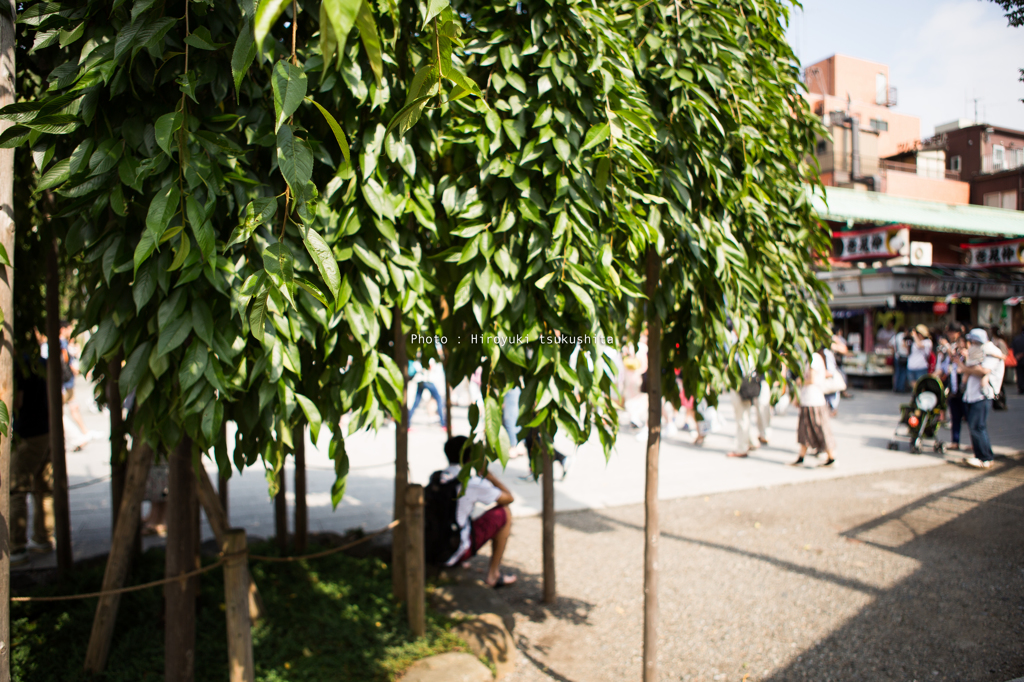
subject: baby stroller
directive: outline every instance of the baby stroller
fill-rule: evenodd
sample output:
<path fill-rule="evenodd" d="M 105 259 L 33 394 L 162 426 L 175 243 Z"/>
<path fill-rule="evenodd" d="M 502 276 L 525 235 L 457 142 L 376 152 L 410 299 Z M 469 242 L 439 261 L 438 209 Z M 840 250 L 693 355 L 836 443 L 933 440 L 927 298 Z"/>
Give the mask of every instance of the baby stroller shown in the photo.
<path fill-rule="evenodd" d="M 927 375 L 919 380 L 914 387 L 911 403 L 900 405 L 901 416 L 893 437 L 888 446 L 890 450 L 899 450 L 899 439 L 908 438 L 911 453 L 919 455 L 922 451 L 922 440 L 927 439 L 934 439 L 933 451 L 944 455 L 946 446 L 936 438 L 936 433 L 941 424 L 946 407 L 945 389 L 940 379 L 932 375 Z M 901 427 L 906 427 L 906 432 L 901 434 Z"/>

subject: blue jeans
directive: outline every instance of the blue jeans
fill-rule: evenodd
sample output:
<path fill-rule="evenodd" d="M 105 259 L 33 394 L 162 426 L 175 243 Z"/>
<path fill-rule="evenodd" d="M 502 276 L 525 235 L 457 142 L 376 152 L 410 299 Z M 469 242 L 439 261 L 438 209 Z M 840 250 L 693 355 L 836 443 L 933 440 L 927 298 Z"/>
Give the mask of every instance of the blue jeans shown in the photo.
<path fill-rule="evenodd" d="M 906 378 L 907 370 L 906 366 L 908 358 L 897 356 L 894 359 L 893 390 L 894 392 L 901 393 L 905 391 Z"/>
<path fill-rule="evenodd" d="M 948 403 L 950 416 L 951 442 L 959 444 L 960 440 L 961 423 L 964 416 L 964 404 L 961 399 L 961 395 L 950 395 Z"/>
<path fill-rule="evenodd" d="M 911 370 L 910 369 L 906 370 L 906 379 L 907 389 L 911 391 L 913 390 L 914 386 L 918 380 L 927 375 L 927 369 Z"/>
<path fill-rule="evenodd" d="M 411 423 L 413 415 L 421 400 L 424 391 L 429 392 L 436 402 L 441 425 L 443 427 L 447 426 L 444 413 L 444 403 L 436 387 L 428 381 L 418 383 L 415 399 L 412 407 L 409 413 L 409 422 Z"/>
<path fill-rule="evenodd" d="M 987 428 L 987 421 L 992 401 L 988 399 L 973 402 L 962 402 L 969 427 L 974 456 L 983 461 L 990 461 L 994 459 Z"/>
<path fill-rule="evenodd" d="M 506 394 L 503 401 L 503 425 L 508 435 L 511 447 L 515 447 L 518 443 L 518 428 L 517 424 L 519 409 L 519 399 L 522 391 L 519 387 L 513 387 Z"/>

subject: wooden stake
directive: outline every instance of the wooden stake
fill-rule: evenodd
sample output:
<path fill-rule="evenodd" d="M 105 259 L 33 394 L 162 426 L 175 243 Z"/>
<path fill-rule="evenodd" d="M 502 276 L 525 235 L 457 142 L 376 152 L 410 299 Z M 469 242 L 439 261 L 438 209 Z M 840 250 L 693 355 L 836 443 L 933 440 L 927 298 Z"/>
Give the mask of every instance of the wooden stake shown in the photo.
<path fill-rule="evenodd" d="M 540 455 L 542 459 L 542 520 L 543 580 L 543 601 L 550 604 L 556 601 L 555 549 L 554 535 L 555 529 L 553 475 L 553 453 L 549 452 L 544 435 L 538 431 L 536 441 L 540 448 Z"/>
<path fill-rule="evenodd" d="M 230 529 L 225 532 L 221 546 L 225 555 L 224 574 L 229 667 L 229 682 L 255 682 L 254 662 L 249 604 L 248 604 L 250 576 L 247 559 L 244 553 L 247 547 L 246 534 L 244 529 Z"/>
<path fill-rule="evenodd" d="M 306 496 L 305 430 L 305 422 L 300 422 L 293 431 L 294 453 L 294 488 L 295 500 L 294 539 L 293 543 L 295 554 L 304 554 L 308 545 L 308 512 Z"/>
<path fill-rule="evenodd" d="M 59 293 L 58 244 L 56 238 L 51 238 L 46 246 L 46 319 L 48 350 L 47 373 L 50 449 L 53 472 L 53 497 L 57 568 L 59 574 L 66 574 L 71 571 L 73 564 L 70 529 L 70 520 L 65 445 L 62 416 L 62 386 Z"/>
<path fill-rule="evenodd" d="M 425 636 L 425 573 L 424 498 L 423 485 L 412 484 L 407 487 L 405 501 L 406 550 L 407 600 L 408 617 L 410 629 L 415 637 Z"/>
<path fill-rule="evenodd" d="M 408 424 L 409 420 L 407 404 L 408 360 L 405 338 L 402 329 L 402 311 L 400 305 L 393 309 L 393 336 L 395 348 L 395 361 L 402 373 L 403 383 L 400 399 L 401 409 L 401 420 L 396 425 L 396 450 L 394 504 L 393 518 L 401 520 L 405 518 L 405 495 L 408 482 Z M 405 601 L 407 584 L 406 571 L 406 534 L 404 524 L 401 523 L 392 530 L 392 573 L 393 595 L 397 602 Z"/>
<path fill-rule="evenodd" d="M 643 682 L 657 682 L 657 631 L 658 609 L 658 549 L 660 533 L 658 508 L 659 458 L 661 427 L 661 322 L 654 303 L 659 284 L 660 268 L 660 258 L 652 245 L 647 251 L 646 280 L 648 331 L 648 398 L 649 402 L 645 500 L 644 604 L 643 667 Z"/>
<path fill-rule="evenodd" d="M 217 493 L 214 489 L 208 473 L 203 469 L 199 474 L 197 482 L 197 491 L 200 503 L 206 515 L 209 524 L 218 544 L 223 547 L 230 529 L 226 512 L 220 504 Z M 249 608 L 250 620 L 254 622 L 265 616 L 266 611 L 255 583 L 250 577 L 247 581 L 249 586 Z M 248 567 L 246 562 L 246 569 L 248 573 Z"/>
<path fill-rule="evenodd" d="M 281 556 L 288 555 L 288 527 L 287 512 L 286 489 L 286 477 L 283 463 L 281 468 L 277 475 L 278 487 L 278 491 L 274 498 L 276 542 Z"/>
<path fill-rule="evenodd" d="M 198 567 L 195 538 L 196 477 L 192 465 L 192 440 L 185 435 L 169 457 L 169 482 L 166 557 L 166 577 L 173 577 L 194 570 Z M 165 682 L 194 682 L 195 627 L 197 580 L 193 578 L 165 584 Z"/>
<path fill-rule="evenodd" d="M 124 492 L 113 533 L 101 590 L 105 591 L 122 588 L 125 584 L 134 550 L 134 542 L 140 523 L 140 514 L 149 471 L 153 461 L 153 451 L 144 441 L 139 433 L 133 439 L 133 446 L 128 458 Z M 105 668 L 112 639 L 120 599 L 120 595 L 99 597 L 84 664 L 85 671 L 99 673 Z"/>
<path fill-rule="evenodd" d="M 0 436 L 0 682 L 10 682 L 10 651 L 11 647 L 9 602 L 10 592 L 10 538 L 9 533 L 11 441 L 12 432 L 9 426 L 7 436 Z M 3 317 L 0 345 L 0 400 L 6 408 L 9 416 L 13 416 L 13 324 L 14 320 L 13 297 L 14 269 L 3 266 L 0 270 L 0 311 Z M 0 14 L 0 108 L 15 102 L 15 52 L 16 40 L 14 22 L 17 14 L 15 0 L 2 0 L 6 10 Z M 13 265 L 16 257 L 13 197 L 14 153 L 12 149 L 0 149 L 0 241 Z M 13 125 L 9 120 L 0 121 L 0 134 Z"/>

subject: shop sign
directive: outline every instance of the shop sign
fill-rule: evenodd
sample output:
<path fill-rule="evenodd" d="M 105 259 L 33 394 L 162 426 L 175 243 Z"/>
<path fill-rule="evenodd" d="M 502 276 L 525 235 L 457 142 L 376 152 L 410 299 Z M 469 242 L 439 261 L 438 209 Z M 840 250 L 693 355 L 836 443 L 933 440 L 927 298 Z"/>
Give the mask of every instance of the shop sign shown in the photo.
<path fill-rule="evenodd" d="M 979 292 L 979 297 L 994 298 L 1003 298 L 1008 296 L 1012 293 L 1010 284 L 1000 283 L 985 283 L 980 285 Z"/>
<path fill-rule="evenodd" d="M 1024 239 L 1008 240 L 983 244 L 960 244 L 966 253 L 966 266 L 976 268 L 1007 267 L 1024 267 Z"/>
<path fill-rule="evenodd" d="M 977 295 L 979 287 L 977 282 L 957 280 L 951 280 L 922 277 L 918 281 L 918 294 L 927 295 L 938 295 L 945 296 L 949 295 L 962 296 L 968 296 Z"/>
<path fill-rule="evenodd" d="M 908 295 L 917 293 L 917 278 L 913 277 L 877 276 L 867 275 L 862 278 L 861 288 L 865 295 L 878 294 L 893 294 Z"/>
<path fill-rule="evenodd" d="M 949 308 L 948 304 L 944 302 L 940 301 L 938 302 L 934 302 L 932 308 L 934 315 L 943 315 L 947 313 Z"/>
<path fill-rule="evenodd" d="M 829 284 L 833 297 L 860 295 L 861 293 L 860 278 L 846 278 L 840 279 L 829 280 Z"/>
<path fill-rule="evenodd" d="M 833 247 L 833 260 L 843 261 L 869 259 L 886 259 L 898 256 L 905 256 L 909 254 L 909 228 L 880 227 L 866 230 L 850 231 L 836 231 L 832 233 Z"/>

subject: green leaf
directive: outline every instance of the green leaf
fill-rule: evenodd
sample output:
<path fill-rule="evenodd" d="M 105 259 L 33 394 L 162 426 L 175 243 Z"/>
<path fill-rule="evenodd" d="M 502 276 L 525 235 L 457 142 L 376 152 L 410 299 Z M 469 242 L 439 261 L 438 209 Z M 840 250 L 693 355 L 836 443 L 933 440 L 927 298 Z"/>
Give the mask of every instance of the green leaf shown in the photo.
<path fill-rule="evenodd" d="M 313 161 L 313 153 L 307 142 L 294 136 L 291 125 L 280 125 L 277 135 L 277 142 L 278 164 L 282 174 L 292 190 L 293 195 L 300 195 L 312 177 Z"/>
<path fill-rule="evenodd" d="M 294 279 L 295 283 L 310 294 L 325 306 L 329 306 L 329 303 L 326 297 L 320 289 L 311 282 L 301 277 L 296 276 Z"/>
<path fill-rule="evenodd" d="M 7 267 L 13 267 L 12 263 L 11 263 L 5 246 L 0 242 L 0 264 L 1 264 Z"/>
<path fill-rule="evenodd" d="M 307 85 L 307 77 L 301 68 L 281 59 L 274 67 L 272 78 L 273 97 L 276 117 L 275 132 L 277 132 L 287 119 L 292 116 L 306 95 Z"/>
<path fill-rule="evenodd" d="M 265 324 L 267 313 L 267 302 L 270 291 L 264 290 L 253 302 L 249 317 L 250 326 L 250 330 L 253 336 L 262 343 L 265 335 Z"/>
<path fill-rule="evenodd" d="M 235 44 L 232 55 L 231 65 L 237 99 L 240 89 L 240 84 L 245 77 L 257 54 L 257 47 L 248 18 L 244 22 Z"/>
<path fill-rule="evenodd" d="M 171 150 L 174 134 L 181 126 L 183 118 L 180 112 L 166 113 L 158 119 L 154 126 L 155 137 L 157 144 L 166 154 L 171 155 Z"/>
<path fill-rule="evenodd" d="M 568 162 L 571 157 L 571 146 L 567 140 L 560 138 L 555 138 L 553 141 L 553 145 L 555 149 L 557 157 L 564 162 Z"/>
<path fill-rule="evenodd" d="M 606 123 L 592 126 L 586 135 L 580 151 L 585 151 L 605 141 L 610 136 L 610 125 Z"/>
<path fill-rule="evenodd" d="M 166 354 L 178 347 L 185 341 L 192 329 L 192 315 L 191 311 L 185 311 L 183 314 L 170 321 L 166 325 L 159 333 L 157 348 L 158 357 Z"/>
<path fill-rule="evenodd" d="M 336 119 L 322 106 L 317 102 L 311 98 L 306 98 L 317 107 L 324 117 L 334 134 L 346 163 L 350 163 L 350 149 L 345 135 Z"/>
<path fill-rule="evenodd" d="M 457 287 L 454 297 L 454 310 L 459 309 L 470 301 L 472 296 L 472 288 L 473 274 L 471 272 L 466 274 Z"/>
<path fill-rule="evenodd" d="M 0 435 L 7 437 L 9 433 L 10 418 L 6 402 L 0 401 Z"/>
<path fill-rule="evenodd" d="M 185 354 L 178 375 L 180 389 L 182 393 L 186 391 L 201 378 L 206 370 L 209 358 L 209 352 L 206 344 L 200 340 L 194 339 Z"/>
<path fill-rule="evenodd" d="M 333 252 L 321 235 L 308 226 L 303 225 L 301 228 L 303 240 L 307 250 L 315 263 L 333 297 L 337 299 L 341 282 L 341 276 Z"/>
<path fill-rule="evenodd" d="M 344 54 L 347 38 L 353 27 L 364 0 L 322 0 L 326 12 L 334 31 L 334 36 L 337 42 L 337 49 L 339 56 Z"/>
<path fill-rule="evenodd" d="M 184 40 L 186 44 L 195 48 L 208 51 L 215 50 L 225 47 L 227 43 L 215 43 L 208 28 L 204 26 L 199 26 L 187 36 Z"/>
<path fill-rule="evenodd" d="M 476 96 L 485 107 L 489 108 L 478 85 L 471 79 L 453 67 L 445 76 L 451 82 Z"/>
<path fill-rule="evenodd" d="M 172 183 L 156 193 L 149 206 L 146 221 L 146 231 L 158 236 L 164 233 L 173 217 L 178 212 L 180 195 L 176 184 Z"/>
<path fill-rule="evenodd" d="M 426 103 L 433 95 L 425 95 L 415 99 L 398 111 L 388 124 L 385 134 L 389 134 L 397 127 L 399 130 L 399 136 L 403 135 L 416 123 L 421 116 Z"/>
<path fill-rule="evenodd" d="M 290 0 L 260 0 L 259 4 L 256 11 L 254 25 L 254 39 L 257 50 L 262 51 L 262 46 L 266 37 L 286 6 L 291 5 Z"/>
<path fill-rule="evenodd" d="M 429 22 L 450 6 L 449 0 L 429 0 L 426 9 L 423 26 L 426 27 Z"/>
<path fill-rule="evenodd" d="M 322 417 L 314 402 L 302 394 L 296 393 L 295 397 L 309 424 L 313 444 L 317 442 L 320 428 L 322 424 Z"/>
<path fill-rule="evenodd" d="M 205 440 L 209 443 L 215 442 L 219 433 L 221 424 L 223 419 L 223 403 L 218 400 L 211 400 L 206 406 L 203 411 L 201 421 L 201 427 Z"/>
<path fill-rule="evenodd" d="M 50 189 L 63 183 L 70 177 L 70 159 L 66 158 L 57 162 L 40 178 L 35 190 L 37 193 Z"/>
<path fill-rule="evenodd" d="M 137 273 L 141 265 L 148 259 L 155 249 L 158 242 L 159 236 L 147 230 L 143 232 L 135 250 L 133 259 L 134 265 L 134 273 Z"/>
<path fill-rule="evenodd" d="M 360 32 L 360 36 L 378 87 L 381 85 L 383 72 L 381 50 L 381 43 L 376 24 L 368 0 L 363 0 L 354 23 Z"/>
<path fill-rule="evenodd" d="M 121 397 L 126 398 L 131 391 L 137 388 L 149 367 L 149 358 L 153 342 L 147 341 L 136 348 L 128 358 L 119 375 L 119 386 Z"/>
<path fill-rule="evenodd" d="M 497 455 L 501 456 L 501 448 L 500 433 L 502 429 L 502 409 L 493 396 L 488 395 L 485 400 L 485 409 L 484 422 L 486 438 L 490 447 Z M 505 455 L 507 458 L 507 449 Z"/>
<path fill-rule="evenodd" d="M 196 335 L 208 345 L 213 346 L 214 330 L 214 321 L 208 304 L 202 298 L 194 301 L 192 306 L 193 320 L 193 327 Z"/>
<path fill-rule="evenodd" d="M 180 268 L 184 263 L 191 250 L 191 240 L 187 232 L 180 232 L 181 236 L 180 245 L 171 264 L 168 267 L 168 271 L 174 271 Z"/>
<path fill-rule="evenodd" d="M 593 301 L 589 294 L 580 286 L 566 280 L 564 283 L 568 286 L 589 318 L 595 318 L 595 309 Z"/>
<path fill-rule="evenodd" d="M 135 276 L 132 288 L 132 294 L 135 304 L 137 313 L 140 313 L 143 307 L 150 300 L 156 289 L 157 283 L 155 268 L 154 264 L 150 262 L 138 270 Z"/>

